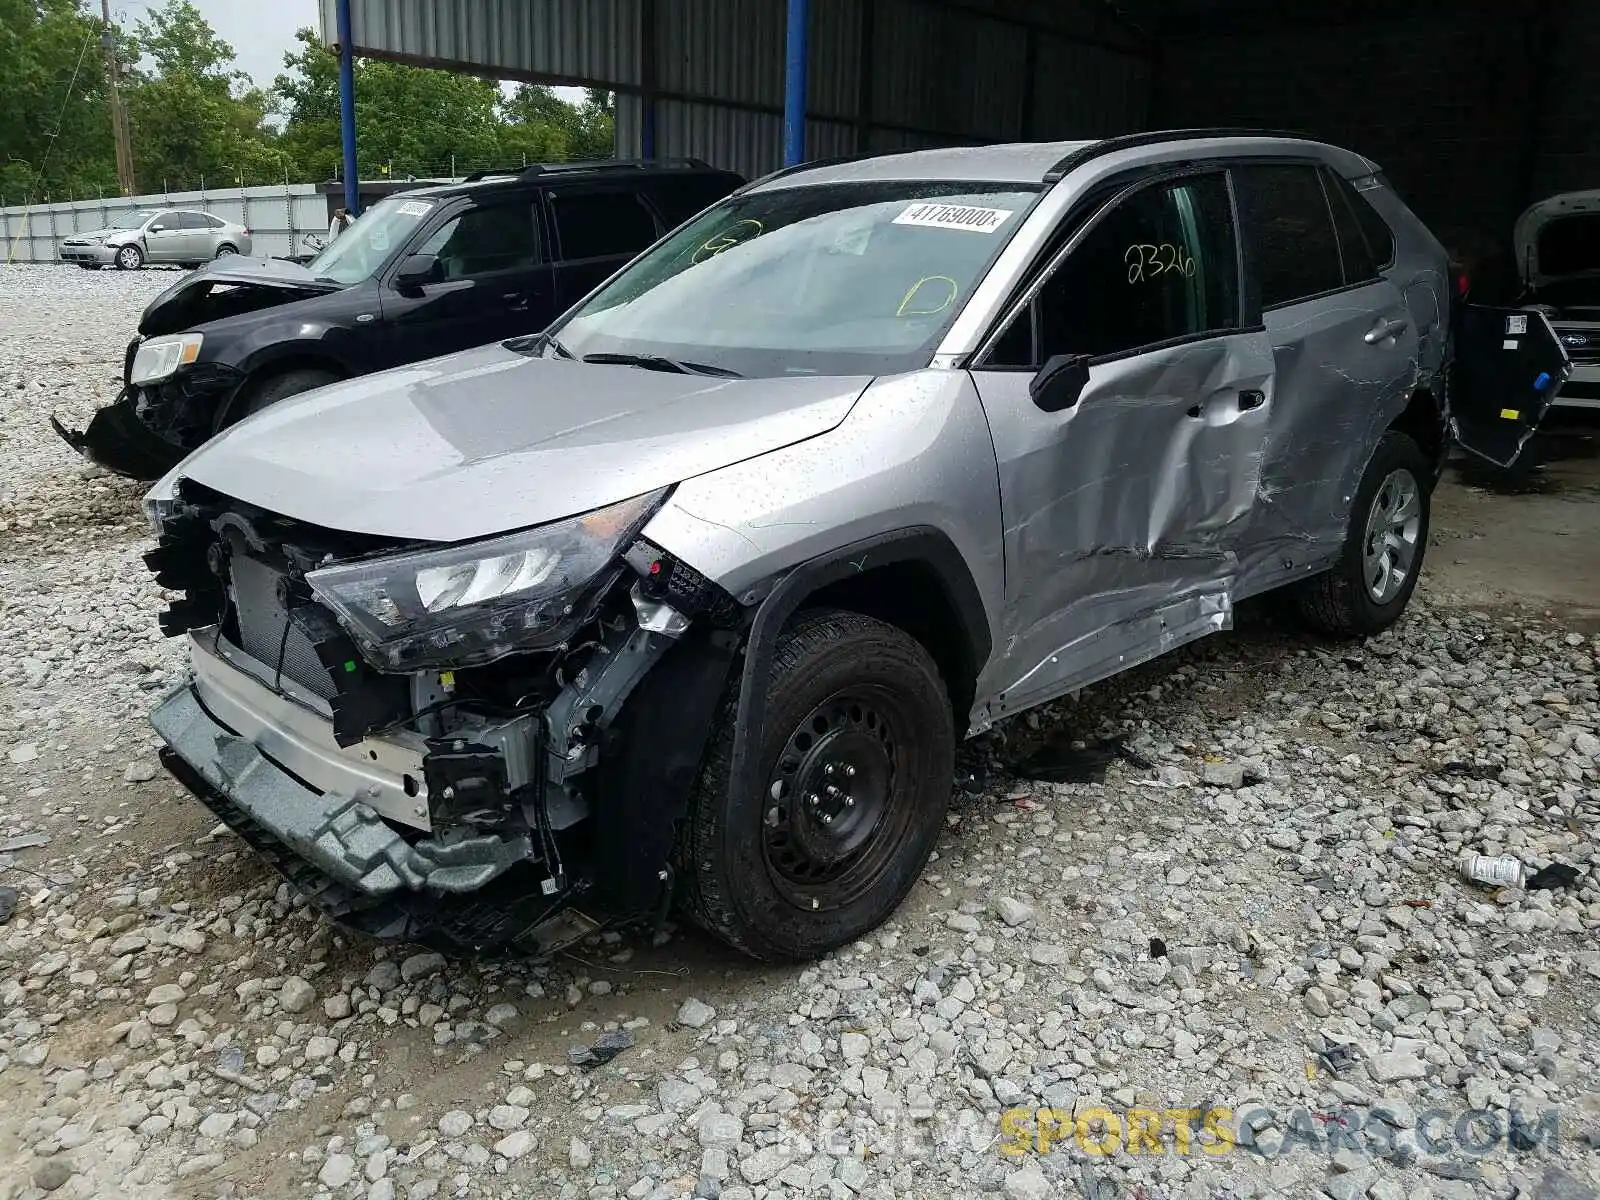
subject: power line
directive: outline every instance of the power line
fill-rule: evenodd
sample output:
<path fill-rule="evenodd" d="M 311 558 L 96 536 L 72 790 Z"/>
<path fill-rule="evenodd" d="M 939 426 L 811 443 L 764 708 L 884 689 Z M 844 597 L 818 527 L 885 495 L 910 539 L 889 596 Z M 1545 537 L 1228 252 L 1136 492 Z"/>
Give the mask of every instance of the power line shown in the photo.
<path fill-rule="evenodd" d="M 71 78 L 60 110 L 35 179 L 25 201 L 22 227 L 27 228 L 29 212 L 61 131 L 68 105 L 84 58 L 93 35 L 92 30 L 86 37 Z M 20 232 L 12 240 L 7 252 L 8 265 L 14 256 L 16 243 L 20 236 Z"/>

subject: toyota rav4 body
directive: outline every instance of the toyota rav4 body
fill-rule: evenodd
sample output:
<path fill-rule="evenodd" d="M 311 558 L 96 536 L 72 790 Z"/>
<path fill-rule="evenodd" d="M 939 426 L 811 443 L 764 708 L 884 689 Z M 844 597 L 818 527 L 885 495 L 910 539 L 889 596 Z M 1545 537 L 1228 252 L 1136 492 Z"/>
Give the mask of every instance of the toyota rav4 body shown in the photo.
<path fill-rule="evenodd" d="M 806 958 L 858 937 L 887 916 L 912 887 L 942 827 L 958 738 L 1222 628 L 1241 599 L 1290 584 L 1306 616 L 1334 634 L 1369 634 L 1397 620 L 1417 582 L 1448 420 L 1463 438 L 1523 439 L 1564 360 L 1538 314 L 1516 339 L 1494 330 L 1493 412 L 1474 402 L 1473 370 L 1448 371 L 1452 320 L 1445 253 L 1363 158 L 1329 146 L 1263 135 L 1161 134 L 1103 142 L 931 151 L 811 166 L 754 183 L 676 230 L 539 334 L 296 396 L 230 429 L 175 468 L 149 495 L 159 581 L 181 592 L 162 622 L 190 639 L 194 676 L 154 713 L 170 769 L 271 861 L 344 921 L 375 933 L 479 947 L 515 940 L 547 950 L 614 919 L 663 911 L 674 897 L 710 930 L 762 958 Z"/>

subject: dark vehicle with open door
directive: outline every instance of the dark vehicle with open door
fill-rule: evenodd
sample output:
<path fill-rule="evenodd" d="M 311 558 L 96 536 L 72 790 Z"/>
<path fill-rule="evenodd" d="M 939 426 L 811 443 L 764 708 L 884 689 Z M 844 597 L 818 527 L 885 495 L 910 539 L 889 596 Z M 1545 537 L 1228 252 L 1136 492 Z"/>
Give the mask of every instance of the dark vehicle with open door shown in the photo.
<path fill-rule="evenodd" d="M 693 159 L 608 161 L 546 165 L 393 195 L 381 201 L 307 263 L 233 256 L 184 277 L 148 304 L 124 361 L 124 389 L 80 432 L 51 421 L 73 448 L 106 468 L 138 479 L 155 479 L 220 430 L 279 400 L 333 382 L 539 331 L 659 237 L 740 186 L 741 178 Z"/>

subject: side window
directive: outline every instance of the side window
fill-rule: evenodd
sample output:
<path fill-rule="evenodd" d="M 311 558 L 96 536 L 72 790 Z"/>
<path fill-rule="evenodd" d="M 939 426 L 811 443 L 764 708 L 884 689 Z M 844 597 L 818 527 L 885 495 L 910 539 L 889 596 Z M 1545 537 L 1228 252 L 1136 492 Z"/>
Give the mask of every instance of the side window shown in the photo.
<path fill-rule="evenodd" d="M 731 190 L 730 182 L 720 177 L 692 177 L 684 179 L 671 178 L 651 187 L 649 193 L 652 202 L 669 228 L 674 228 L 727 195 Z"/>
<path fill-rule="evenodd" d="M 180 220 L 177 213 L 168 211 L 156 214 L 149 222 L 146 228 L 152 232 L 157 231 L 155 227 L 159 226 L 161 232 L 168 232 L 181 228 Z"/>
<path fill-rule="evenodd" d="M 556 190 L 549 194 L 562 260 L 573 260 L 634 255 L 654 242 L 658 236 L 655 219 L 633 192 L 577 192 Z"/>
<path fill-rule="evenodd" d="M 187 230 L 202 230 L 210 228 L 207 219 L 204 214 L 190 212 L 177 213 L 178 227 Z"/>
<path fill-rule="evenodd" d="M 222 229 L 226 223 L 222 220 L 209 214 L 205 214 L 204 219 L 206 226 L 213 230 Z"/>
<path fill-rule="evenodd" d="M 1252 257 L 1260 282 L 1262 307 L 1282 305 L 1344 287 L 1344 276 L 1331 212 L 1318 169 L 1312 165 L 1284 164 L 1240 167 L 1234 170 L 1242 224 L 1255 252 Z"/>
<path fill-rule="evenodd" d="M 1356 217 L 1352 202 L 1360 203 L 1359 199 L 1348 193 L 1348 185 L 1334 172 L 1325 169 L 1322 174 L 1331 208 L 1347 285 L 1369 282 L 1378 279 L 1378 265 L 1372 248 Z"/>
<path fill-rule="evenodd" d="M 531 202 L 478 207 L 452 218 L 427 238 L 416 252 L 437 255 L 447 280 L 470 278 L 499 272 L 531 268 L 539 263 L 540 258 Z"/>
<path fill-rule="evenodd" d="M 1043 284 L 1029 309 L 1022 311 L 997 341 L 986 362 L 991 366 L 1038 366 L 1057 353 L 1107 357 L 1169 341 L 1238 327 L 1238 264 L 1231 208 L 1225 176 L 1219 173 L 1151 185 L 1132 196 L 1102 218 Z"/>
<path fill-rule="evenodd" d="M 1394 234 L 1386 220 L 1378 213 L 1364 195 L 1345 179 L 1337 178 L 1337 188 L 1346 199 L 1364 235 L 1378 270 L 1386 269 L 1393 264 L 1395 256 Z"/>

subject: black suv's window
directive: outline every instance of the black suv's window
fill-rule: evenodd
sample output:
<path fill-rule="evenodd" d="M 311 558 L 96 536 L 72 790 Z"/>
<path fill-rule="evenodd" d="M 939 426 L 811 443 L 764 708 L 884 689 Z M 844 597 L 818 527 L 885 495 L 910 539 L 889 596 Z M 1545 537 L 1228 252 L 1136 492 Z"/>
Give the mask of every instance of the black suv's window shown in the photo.
<path fill-rule="evenodd" d="M 618 191 L 554 191 L 550 197 L 562 259 L 567 261 L 607 257 L 632 256 L 654 242 L 658 235 L 655 219 L 635 193 Z"/>
<path fill-rule="evenodd" d="M 989 366 L 1037 366 L 1055 354 L 1113 355 L 1183 338 L 1238 327 L 1238 259 L 1230 204 L 1225 177 L 1219 173 L 1152 185 L 1131 196 L 1096 224 L 1040 289 L 1032 305 L 1015 319 L 986 360 Z"/>
<path fill-rule="evenodd" d="M 647 185 L 649 197 L 669 228 L 674 228 L 707 207 L 729 194 L 733 185 L 732 181 L 724 177 L 690 177 L 681 179 L 669 178 Z"/>
<path fill-rule="evenodd" d="M 1284 164 L 1237 167 L 1234 172 L 1240 207 L 1240 219 L 1255 248 L 1254 260 L 1260 282 L 1262 307 L 1283 305 L 1344 287 L 1344 276 L 1331 212 L 1318 169 L 1312 165 Z"/>
<path fill-rule="evenodd" d="M 478 207 L 450 219 L 430 236 L 416 252 L 437 255 L 446 279 L 459 279 L 533 267 L 540 261 L 539 250 L 531 201 Z"/>

